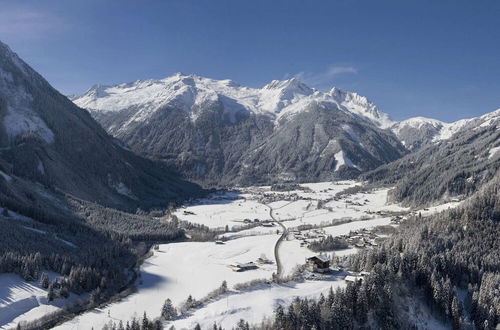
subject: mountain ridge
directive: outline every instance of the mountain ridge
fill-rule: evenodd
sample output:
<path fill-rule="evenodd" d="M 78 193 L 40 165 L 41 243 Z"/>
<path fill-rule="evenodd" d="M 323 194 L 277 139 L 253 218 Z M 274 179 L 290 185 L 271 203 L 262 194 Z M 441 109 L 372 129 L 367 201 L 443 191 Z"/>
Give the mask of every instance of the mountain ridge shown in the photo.
<path fill-rule="evenodd" d="M 188 192 L 196 193 L 195 186 L 178 178 L 177 174 L 163 165 L 137 156 L 121 147 L 115 139 L 107 134 L 97 122 L 84 110 L 79 108 L 58 92 L 40 75 L 14 53 L 7 45 L 0 42 L 0 170 L 10 176 L 21 178 L 63 191 L 76 197 L 118 207 L 132 207 L 142 202 L 155 204 L 165 200 L 186 197 Z M 6 185 L 15 184 L 15 180 L 11 180 Z"/>
<path fill-rule="evenodd" d="M 89 110 L 92 115 L 108 132 L 128 145 L 135 151 L 150 158 L 163 160 L 194 179 L 229 184 L 248 184 L 252 182 L 267 183 L 286 178 L 302 180 L 311 180 L 355 177 L 359 173 L 401 157 L 406 151 L 393 134 L 384 128 L 393 124 L 390 118 L 367 99 L 354 93 L 344 92 L 335 88 L 325 93 L 309 87 L 296 78 L 272 81 L 261 88 L 253 88 L 242 86 L 230 80 L 216 80 L 195 75 L 176 74 L 160 80 L 145 80 L 111 86 L 98 85 L 72 100 L 78 105 Z M 290 145 L 298 146 L 295 150 L 290 150 Z"/>

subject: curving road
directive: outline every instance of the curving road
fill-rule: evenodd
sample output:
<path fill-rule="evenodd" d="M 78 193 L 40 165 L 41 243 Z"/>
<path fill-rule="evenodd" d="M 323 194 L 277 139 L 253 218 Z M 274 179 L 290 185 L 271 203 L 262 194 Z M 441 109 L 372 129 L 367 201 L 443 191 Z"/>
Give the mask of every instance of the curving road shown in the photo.
<path fill-rule="evenodd" d="M 282 227 L 282 234 L 277 241 L 274 248 L 274 253 L 277 266 L 277 279 L 279 279 L 282 277 L 282 273 L 283 269 L 280 257 L 279 256 L 279 247 L 284 239 L 288 234 L 288 229 L 284 226 L 282 222 L 274 217 L 273 213 L 273 209 L 270 205 L 266 204 L 265 204 L 269 209 L 269 213 L 272 220 L 277 223 Z"/>

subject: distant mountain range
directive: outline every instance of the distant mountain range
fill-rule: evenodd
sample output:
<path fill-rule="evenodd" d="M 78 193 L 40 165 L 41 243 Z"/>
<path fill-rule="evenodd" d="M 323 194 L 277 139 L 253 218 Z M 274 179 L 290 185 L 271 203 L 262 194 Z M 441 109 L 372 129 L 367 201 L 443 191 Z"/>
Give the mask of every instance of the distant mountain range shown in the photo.
<path fill-rule="evenodd" d="M 366 97 L 334 88 L 325 93 L 309 87 L 295 78 L 282 81 L 273 81 L 261 88 L 244 87 L 229 80 L 215 80 L 192 75 L 177 74 L 161 80 L 149 80 L 113 86 L 96 85 L 83 95 L 71 97 L 74 103 L 89 110 L 91 116 L 55 90 L 4 44 L 0 44 L 0 145 L 0 199 L 26 201 L 26 190 L 30 182 L 83 199 L 115 207 L 134 207 L 161 204 L 168 200 L 188 198 L 201 192 L 199 187 L 182 179 L 182 175 L 210 187 L 271 183 L 279 181 L 312 181 L 362 177 L 370 181 L 399 182 L 434 176 L 445 186 L 437 189 L 434 197 L 466 193 L 474 181 L 474 187 L 488 179 L 497 167 L 498 110 L 480 117 L 449 123 L 418 117 L 399 122 L 393 121 Z M 438 178 L 439 173 L 427 174 L 442 166 L 440 171 L 449 175 L 451 168 L 457 169 L 459 178 Z M 395 194 L 408 201 L 418 188 L 406 194 L 399 187 Z M 92 117 L 100 123 L 114 138 L 107 134 Z"/>
<path fill-rule="evenodd" d="M 161 164 L 142 158 L 123 148 L 120 142 L 107 134 L 95 120 L 85 111 L 79 108 L 49 85 L 46 80 L 32 69 L 4 44 L 0 43 L 0 184 L 0 202 L 11 201 L 21 201 L 26 204 L 25 194 L 18 192 L 22 181 L 34 182 L 44 187 L 80 198 L 105 205 L 130 208 L 137 207 L 142 204 L 163 205 L 168 200 L 185 198 L 197 193 L 200 188 L 179 178 L 179 175 Z M 36 204 L 32 195 L 31 205 Z"/>
<path fill-rule="evenodd" d="M 446 123 L 433 119 L 417 117 L 399 122 L 394 121 L 365 97 L 333 88 L 325 93 L 309 87 L 296 78 L 281 81 L 275 80 L 261 88 L 253 88 L 242 86 L 230 80 L 217 80 L 179 73 L 165 79 L 139 81 L 111 86 L 95 85 L 84 94 L 70 97 L 76 104 L 90 111 L 91 115 L 111 134 L 122 141 L 134 151 L 149 158 L 161 160 L 178 169 L 191 179 L 210 185 L 221 185 L 267 183 L 286 179 L 303 181 L 328 180 L 338 178 L 351 178 L 402 157 L 406 154 L 449 138 L 471 120 Z"/>
<path fill-rule="evenodd" d="M 445 124 L 429 120 L 421 121 L 421 129 L 430 130 L 427 141 L 434 141 L 421 149 L 389 164 L 383 165 L 375 170 L 362 175 L 361 179 L 373 182 L 384 183 L 397 186 L 392 192 L 393 198 L 397 201 L 402 201 L 409 205 L 422 205 L 437 202 L 445 198 L 467 197 L 491 180 L 500 169 L 500 109 L 476 118 L 461 120 L 452 124 Z M 436 124 L 436 131 L 432 132 L 429 127 Z M 419 124 L 413 126 L 418 133 Z"/>
<path fill-rule="evenodd" d="M 76 104 L 89 110 L 92 115 L 108 132 L 128 145 L 132 150 L 150 158 L 162 160 L 174 166 L 190 178 L 211 185 L 221 185 L 267 183 L 286 179 L 304 181 L 354 177 L 361 173 L 397 159 L 408 152 L 392 132 L 386 129 L 393 125 L 392 121 L 372 103 L 358 94 L 345 92 L 335 88 L 325 93 L 311 88 L 295 78 L 282 81 L 273 81 L 261 88 L 244 87 L 229 80 L 215 80 L 192 75 L 177 74 L 166 79 L 141 81 L 113 86 L 96 85 L 83 95 L 71 98 Z"/>

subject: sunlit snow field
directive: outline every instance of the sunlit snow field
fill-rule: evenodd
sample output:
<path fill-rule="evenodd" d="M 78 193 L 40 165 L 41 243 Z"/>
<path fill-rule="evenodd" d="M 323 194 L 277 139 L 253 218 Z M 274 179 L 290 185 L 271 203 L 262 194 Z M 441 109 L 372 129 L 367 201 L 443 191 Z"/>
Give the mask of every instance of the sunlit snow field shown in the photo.
<path fill-rule="evenodd" d="M 163 244 L 142 265 L 136 292 L 118 302 L 85 313 L 56 327 L 56 329 L 99 329 L 111 321 L 128 321 L 134 316 L 141 317 L 145 311 L 150 318 L 159 317 L 163 302 L 169 297 L 175 306 L 179 306 L 190 295 L 197 299 L 201 299 L 227 281 L 230 292 L 185 315 L 172 323 L 178 329 L 192 329 L 197 322 L 204 328 L 212 326 L 214 322 L 230 329 L 241 317 L 252 323 L 271 315 L 277 304 L 287 304 L 296 296 L 316 297 L 322 292 L 346 285 L 343 276 L 332 276 L 328 280 L 295 282 L 280 284 L 261 284 L 242 291 L 235 290 L 234 285 L 258 279 L 271 279 L 277 271 L 275 256 L 275 246 L 284 229 L 271 218 L 278 220 L 290 231 L 301 225 L 319 226 L 325 235 L 341 236 L 351 231 L 391 224 L 391 217 L 382 215 L 388 212 L 403 212 L 409 210 L 398 205 L 386 203 L 388 188 L 334 198 L 337 193 L 361 183 L 350 181 L 335 183 L 325 182 L 300 185 L 308 189 L 283 192 L 273 192 L 270 187 L 249 187 L 237 192 L 219 192 L 208 198 L 195 201 L 178 209 L 174 213 L 179 219 L 205 225 L 212 228 L 242 229 L 246 219 L 252 220 L 252 228 L 224 233 L 225 245 L 212 242 L 186 242 Z M 0 326 L 15 321 L 26 320 L 58 308 L 57 304 L 47 305 L 44 301 L 47 292 L 37 287 L 24 283 L 18 277 L 19 282 L 6 282 L 9 287 L 0 291 L 0 305 L 26 306 L 18 309 L 17 315 L 10 315 L 8 320 L 0 320 Z M 306 258 L 317 254 L 302 245 L 289 233 L 278 249 L 282 265 L 282 276 L 291 275 L 297 265 L 304 264 Z M 269 259 L 270 264 L 258 264 L 258 269 L 235 273 L 229 266 L 235 263 L 255 262 L 262 257 Z M 334 252 L 339 256 L 355 253 L 360 249 L 353 247 Z M 423 211 L 427 214 L 457 205 L 453 203 Z M 268 227 L 253 223 L 255 219 L 268 222 Z M 34 301 L 42 301 L 38 306 Z"/>

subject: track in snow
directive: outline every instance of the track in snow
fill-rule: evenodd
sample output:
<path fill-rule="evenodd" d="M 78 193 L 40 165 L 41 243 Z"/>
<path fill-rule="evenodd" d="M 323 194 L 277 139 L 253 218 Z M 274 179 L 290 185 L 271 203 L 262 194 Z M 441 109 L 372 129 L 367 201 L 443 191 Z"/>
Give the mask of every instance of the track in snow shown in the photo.
<path fill-rule="evenodd" d="M 287 229 L 280 220 L 276 219 L 273 215 L 273 209 L 270 205 L 266 204 L 269 208 L 269 213 L 271 218 L 281 226 L 283 231 L 282 235 L 280 236 L 275 245 L 274 250 L 275 257 L 277 268 L 277 279 L 280 279 L 282 275 L 283 268 L 280 257 L 279 256 L 279 247 L 284 238 L 288 235 L 288 231 Z"/>

